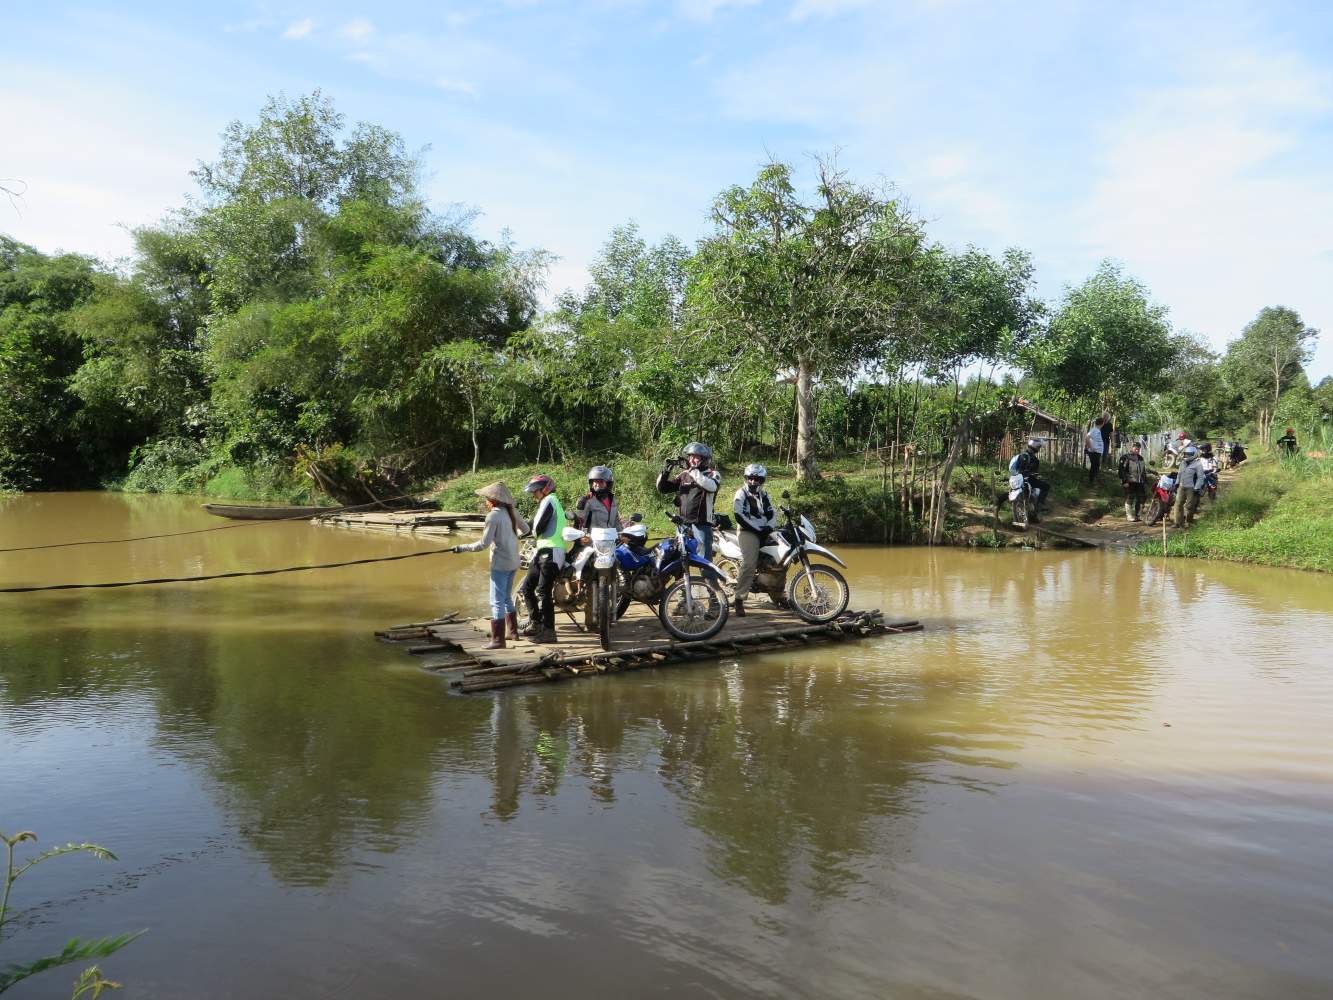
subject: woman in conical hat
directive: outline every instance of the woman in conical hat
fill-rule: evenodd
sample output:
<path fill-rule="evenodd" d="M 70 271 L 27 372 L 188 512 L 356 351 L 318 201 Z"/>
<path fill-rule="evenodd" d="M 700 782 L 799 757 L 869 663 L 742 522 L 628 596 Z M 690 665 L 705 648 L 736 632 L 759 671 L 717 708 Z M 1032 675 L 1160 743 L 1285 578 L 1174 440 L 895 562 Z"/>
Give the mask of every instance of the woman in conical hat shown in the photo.
<path fill-rule="evenodd" d="M 512 598 L 513 578 L 520 565 L 517 537 L 528 530 L 528 526 L 515 509 L 513 496 L 503 482 L 496 482 L 474 491 L 485 500 L 488 510 L 482 536 L 477 542 L 453 547 L 453 552 L 476 551 L 490 548 L 490 597 L 491 613 L 490 624 L 491 639 L 484 649 L 505 649 L 506 627 L 510 639 L 518 639 L 516 612 Z"/>

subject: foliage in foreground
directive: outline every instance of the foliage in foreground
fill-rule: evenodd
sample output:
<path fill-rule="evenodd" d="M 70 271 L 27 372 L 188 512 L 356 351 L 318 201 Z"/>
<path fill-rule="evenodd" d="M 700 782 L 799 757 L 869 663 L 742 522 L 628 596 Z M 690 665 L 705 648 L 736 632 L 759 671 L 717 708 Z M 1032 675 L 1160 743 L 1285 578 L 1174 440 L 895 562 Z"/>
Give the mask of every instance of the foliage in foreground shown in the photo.
<path fill-rule="evenodd" d="M 1192 529 L 1168 534 L 1166 555 L 1209 558 L 1284 567 L 1333 572 L 1333 459 L 1296 458 L 1288 460 L 1267 459 L 1244 465 L 1230 482 L 1224 483 L 1216 505 L 1201 507 L 1201 518 Z M 1134 551 L 1143 555 L 1162 555 L 1162 544 L 1156 540 L 1138 545 Z"/>
<path fill-rule="evenodd" d="M 76 938 L 71 939 L 60 952 L 25 962 L 10 963 L 0 970 L 0 993 L 28 978 L 51 969 L 82 961 L 105 958 L 115 953 L 145 932 L 139 931 L 86 941 Z M 4 928 L 9 916 L 9 901 L 12 887 L 20 877 L 37 865 L 53 858 L 76 853 L 86 853 L 102 860 L 116 860 L 116 856 L 107 849 L 91 843 L 68 844 L 45 851 L 16 864 L 15 848 L 26 842 L 36 842 L 37 836 L 30 831 L 21 831 L 11 836 L 0 833 L 0 839 L 5 843 L 7 860 L 5 883 L 0 903 L 0 943 L 4 942 Z M 121 984 L 106 979 L 96 965 L 84 970 L 74 985 L 70 1000 L 75 1000 L 86 995 L 96 999 L 106 989 L 118 989 Z"/>

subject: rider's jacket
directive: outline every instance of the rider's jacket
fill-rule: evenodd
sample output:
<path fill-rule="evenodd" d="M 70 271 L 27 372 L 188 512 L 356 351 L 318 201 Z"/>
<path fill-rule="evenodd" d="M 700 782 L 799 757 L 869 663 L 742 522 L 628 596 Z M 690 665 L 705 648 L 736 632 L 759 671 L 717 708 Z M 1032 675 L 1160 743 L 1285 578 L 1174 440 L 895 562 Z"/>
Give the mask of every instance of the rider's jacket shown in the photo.
<path fill-rule="evenodd" d="M 1040 459 L 1029 451 L 1025 450 L 1016 454 L 1009 464 L 1010 473 L 1020 473 L 1026 477 L 1036 475 L 1039 470 L 1040 464 Z"/>
<path fill-rule="evenodd" d="M 1185 490 L 1201 490 L 1204 486 L 1204 471 L 1198 457 L 1185 460 L 1180 470 L 1177 482 L 1180 489 Z"/>
<path fill-rule="evenodd" d="M 612 493 L 607 491 L 604 498 L 599 498 L 593 493 L 586 494 L 577 501 L 575 515 L 575 526 L 589 533 L 594 528 L 614 528 L 619 530 L 622 525 L 616 501 Z"/>
<path fill-rule="evenodd" d="M 532 532 L 536 540 L 536 546 L 539 552 L 544 549 L 550 549 L 552 556 L 559 565 L 563 562 L 564 546 L 563 531 L 567 524 L 566 515 L 556 493 L 551 493 L 541 501 L 534 516 Z"/>
<path fill-rule="evenodd" d="M 676 502 L 682 518 L 690 524 L 710 524 L 713 518 L 714 497 L 719 487 L 720 476 L 714 469 L 684 469 L 673 478 L 665 468 L 657 480 L 656 487 L 661 493 L 677 493 Z"/>
<path fill-rule="evenodd" d="M 1142 456 L 1130 452 L 1122 456 L 1119 462 L 1119 478 L 1122 483 L 1133 484 L 1143 483 L 1146 479 L 1146 463 Z"/>
<path fill-rule="evenodd" d="M 765 490 L 753 491 L 747 486 L 742 486 L 735 494 L 733 506 L 734 515 L 741 530 L 747 530 L 761 535 L 775 528 L 777 524 L 776 512 L 770 496 Z"/>

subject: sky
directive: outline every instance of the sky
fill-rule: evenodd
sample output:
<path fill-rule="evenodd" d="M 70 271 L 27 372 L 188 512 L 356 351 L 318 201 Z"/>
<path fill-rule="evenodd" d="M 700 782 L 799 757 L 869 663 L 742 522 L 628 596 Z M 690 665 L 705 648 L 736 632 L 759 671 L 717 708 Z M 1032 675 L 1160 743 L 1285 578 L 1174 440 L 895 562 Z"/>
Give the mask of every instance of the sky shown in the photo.
<path fill-rule="evenodd" d="M 813 155 L 834 153 L 853 179 L 890 184 L 943 244 L 1031 251 L 1042 296 L 1054 301 L 1109 257 L 1148 287 L 1179 331 L 1194 332 L 1220 351 L 1266 305 L 1287 305 L 1324 333 L 1309 371 L 1314 380 L 1333 373 L 1333 6 L 1328 3 L 1108 3 L 935 0 L 461 0 L 349 2 L 66 4 L 7 5 L 0 47 L 0 177 L 25 192 L 16 205 L 0 200 L 0 231 L 45 251 L 74 250 L 116 261 L 131 252 L 127 228 L 155 222 L 195 190 L 188 171 L 217 154 L 220 133 L 231 120 L 253 121 L 269 94 L 325 91 L 347 117 L 391 127 L 423 154 L 425 191 L 435 208 L 475 208 L 477 234 L 555 253 L 549 291 L 579 286 L 612 227 L 634 220 L 651 241 L 672 233 L 690 243 L 709 232 L 710 201 L 726 186 L 748 182 L 771 157 L 791 162 L 808 184 Z"/>

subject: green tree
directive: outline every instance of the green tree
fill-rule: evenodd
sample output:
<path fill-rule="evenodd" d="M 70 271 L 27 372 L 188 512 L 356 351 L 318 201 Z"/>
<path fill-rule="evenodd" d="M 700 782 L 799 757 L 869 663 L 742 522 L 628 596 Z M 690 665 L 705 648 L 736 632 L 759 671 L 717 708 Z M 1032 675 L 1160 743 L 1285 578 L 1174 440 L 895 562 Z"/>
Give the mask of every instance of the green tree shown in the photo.
<path fill-rule="evenodd" d="M 1146 288 L 1110 261 L 1104 261 L 1082 285 L 1067 290 L 1044 335 L 1033 339 L 1018 353 L 1022 364 L 1042 388 L 1075 405 L 1118 411 L 1130 410 L 1148 394 L 1161 388 L 1175 354 L 1165 307 L 1151 302 Z"/>
<path fill-rule="evenodd" d="M 911 271 L 921 252 L 922 231 L 894 200 L 877 191 L 851 182 L 828 162 L 821 162 L 814 199 L 807 201 L 796 191 L 790 166 L 775 161 L 764 167 L 748 187 L 734 186 L 719 194 L 713 205 L 714 234 L 702 242 L 694 260 L 691 304 L 702 336 L 717 337 L 739 351 L 757 349 L 766 353 L 775 372 L 794 371 L 797 412 L 797 462 L 799 478 L 817 478 L 815 385 L 818 381 L 846 378 L 877 357 L 894 332 Z"/>
<path fill-rule="evenodd" d="M 1274 415 L 1283 392 L 1304 378 L 1304 366 L 1312 355 L 1319 331 L 1305 325 L 1298 313 L 1288 307 L 1264 307 L 1244 329 L 1239 338 L 1229 344 L 1224 363 L 1229 381 L 1243 396 L 1256 423 L 1261 442 L 1268 444 Z"/>

